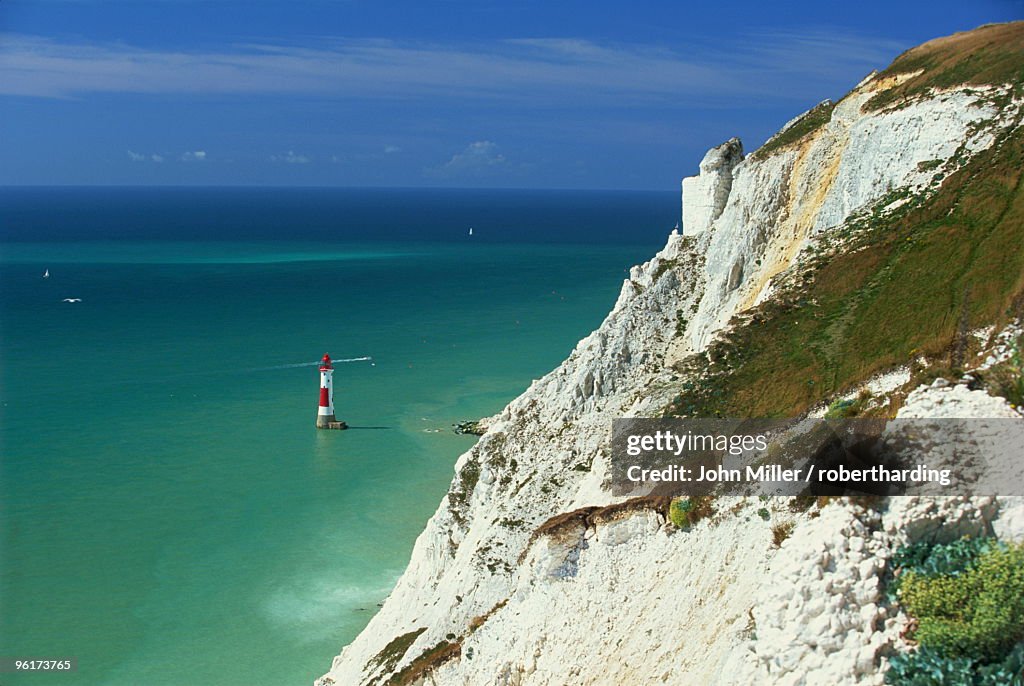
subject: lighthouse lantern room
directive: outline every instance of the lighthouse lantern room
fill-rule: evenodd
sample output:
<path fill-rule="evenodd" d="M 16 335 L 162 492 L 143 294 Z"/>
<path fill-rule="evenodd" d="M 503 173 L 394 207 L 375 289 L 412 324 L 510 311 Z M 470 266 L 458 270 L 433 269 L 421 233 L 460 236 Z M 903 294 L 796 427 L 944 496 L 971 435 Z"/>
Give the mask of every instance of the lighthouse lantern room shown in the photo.
<path fill-rule="evenodd" d="M 346 422 L 336 420 L 333 402 L 333 367 L 329 355 L 325 353 L 323 357 L 319 368 L 320 374 L 320 397 L 316 425 L 317 429 L 348 429 Z"/>

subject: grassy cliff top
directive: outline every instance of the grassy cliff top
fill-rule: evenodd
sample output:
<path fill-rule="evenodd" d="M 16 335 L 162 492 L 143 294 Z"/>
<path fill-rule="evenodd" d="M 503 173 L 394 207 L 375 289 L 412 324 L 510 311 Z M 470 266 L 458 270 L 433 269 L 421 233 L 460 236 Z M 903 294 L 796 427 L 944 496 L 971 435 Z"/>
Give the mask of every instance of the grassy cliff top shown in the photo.
<path fill-rule="evenodd" d="M 869 83 L 878 84 L 903 77 L 902 81 L 877 93 L 864 104 L 864 111 L 875 111 L 894 105 L 906 104 L 934 88 L 942 89 L 968 85 L 1013 85 L 1016 97 L 1024 97 L 1024 21 L 986 25 L 975 29 L 932 40 L 903 53 L 887 68 L 873 77 Z M 805 139 L 830 121 L 835 102 L 824 101 L 793 122 L 752 153 L 753 159 L 763 159 L 782 149 L 787 148 Z"/>
<path fill-rule="evenodd" d="M 864 107 L 868 110 L 877 110 L 892 104 L 912 99 L 932 88 L 948 88 L 964 85 L 991 85 L 1014 84 L 1019 91 L 1024 83 L 1024 21 L 986 25 L 973 30 L 935 39 L 904 52 L 886 69 L 873 78 L 877 81 L 900 75 L 919 73 L 900 83 L 875 95 Z"/>

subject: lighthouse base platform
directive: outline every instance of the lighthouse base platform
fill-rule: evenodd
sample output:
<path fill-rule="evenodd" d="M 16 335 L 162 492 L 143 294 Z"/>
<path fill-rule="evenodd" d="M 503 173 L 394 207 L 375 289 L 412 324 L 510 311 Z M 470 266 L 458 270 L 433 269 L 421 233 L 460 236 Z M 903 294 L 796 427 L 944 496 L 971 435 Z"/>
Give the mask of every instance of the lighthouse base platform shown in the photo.
<path fill-rule="evenodd" d="M 349 428 L 346 422 L 342 421 L 336 420 L 333 414 L 328 415 L 322 415 L 317 417 L 316 426 L 319 429 L 326 429 L 343 430 Z"/>

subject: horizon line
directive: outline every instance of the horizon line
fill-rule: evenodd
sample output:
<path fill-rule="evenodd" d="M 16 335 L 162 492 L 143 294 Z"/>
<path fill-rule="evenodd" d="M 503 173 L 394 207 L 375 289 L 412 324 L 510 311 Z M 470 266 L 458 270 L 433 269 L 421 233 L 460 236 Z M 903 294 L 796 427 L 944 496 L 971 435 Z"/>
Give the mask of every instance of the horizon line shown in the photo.
<path fill-rule="evenodd" d="M 514 186 L 423 186 L 333 185 L 253 184 L 60 184 L 16 184 L 0 184 L 0 191 L 36 189 L 133 189 L 203 190 L 277 189 L 286 190 L 354 190 L 376 191 L 389 190 L 426 191 L 522 191 L 545 192 L 565 192 L 680 193 L 675 189 L 629 188 L 536 187 Z"/>

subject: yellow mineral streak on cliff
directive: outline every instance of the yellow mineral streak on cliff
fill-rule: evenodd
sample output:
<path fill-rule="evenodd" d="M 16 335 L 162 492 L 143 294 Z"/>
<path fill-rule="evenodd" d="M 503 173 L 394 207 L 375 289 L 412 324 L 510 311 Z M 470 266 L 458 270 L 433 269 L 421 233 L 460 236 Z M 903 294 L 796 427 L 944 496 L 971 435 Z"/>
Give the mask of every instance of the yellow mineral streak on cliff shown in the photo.
<path fill-rule="evenodd" d="M 756 305 L 772 278 L 792 265 L 800 251 L 836 178 L 843 154 L 849 142 L 848 128 L 844 126 L 837 131 L 832 127 L 824 127 L 799 145 L 788 183 L 788 196 L 790 200 L 787 217 L 780 228 L 779 240 L 770 243 L 771 249 L 764 255 L 761 268 L 756 271 L 746 286 L 737 311 L 744 311 Z M 824 136 L 835 136 L 834 141 L 821 141 L 829 147 L 824 163 L 811 168 L 810 152 Z"/>
<path fill-rule="evenodd" d="M 771 279 L 792 265 L 804 244 L 837 177 L 841 162 L 849 142 L 849 126 L 846 122 L 835 121 L 828 126 L 823 127 L 798 144 L 796 157 L 788 180 L 788 196 L 790 200 L 786 218 L 780 228 L 780 240 L 770 242 L 771 248 L 762 259 L 762 265 L 746 285 L 737 311 L 742 312 L 754 306 L 761 301 Z M 896 86 L 922 72 L 918 70 L 882 78 L 873 78 L 854 90 L 844 99 L 855 98 L 862 104 L 876 93 Z M 824 160 L 817 161 L 811 168 L 810 154 L 817 146 L 828 146 Z"/>
<path fill-rule="evenodd" d="M 860 112 L 860 106 L 878 92 L 892 88 L 920 74 L 920 70 L 880 78 L 873 76 L 867 79 L 838 103 L 831 122 L 811 134 L 785 151 L 794 156 L 785 181 L 787 185 L 787 205 L 779 210 L 783 218 L 768 241 L 768 248 L 759 265 L 740 286 L 736 312 L 747 311 L 765 299 L 772 279 L 793 265 L 810 234 L 839 173 L 841 163 L 850 141 L 850 128 Z M 682 336 L 675 339 L 666 352 L 666 364 L 670 366 L 680 361 L 693 352 L 692 336 Z"/>
<path fill-rule="evenodd" d="M 914 71 L 895 74 L 881 78 L 876 77 L 871 79 L 857 90 L 872 95 L 878 92 L 892 88 L 901 84 L 908 80 L 917 76 L 923 73 L 924 69 L 919 69 Z"/>

